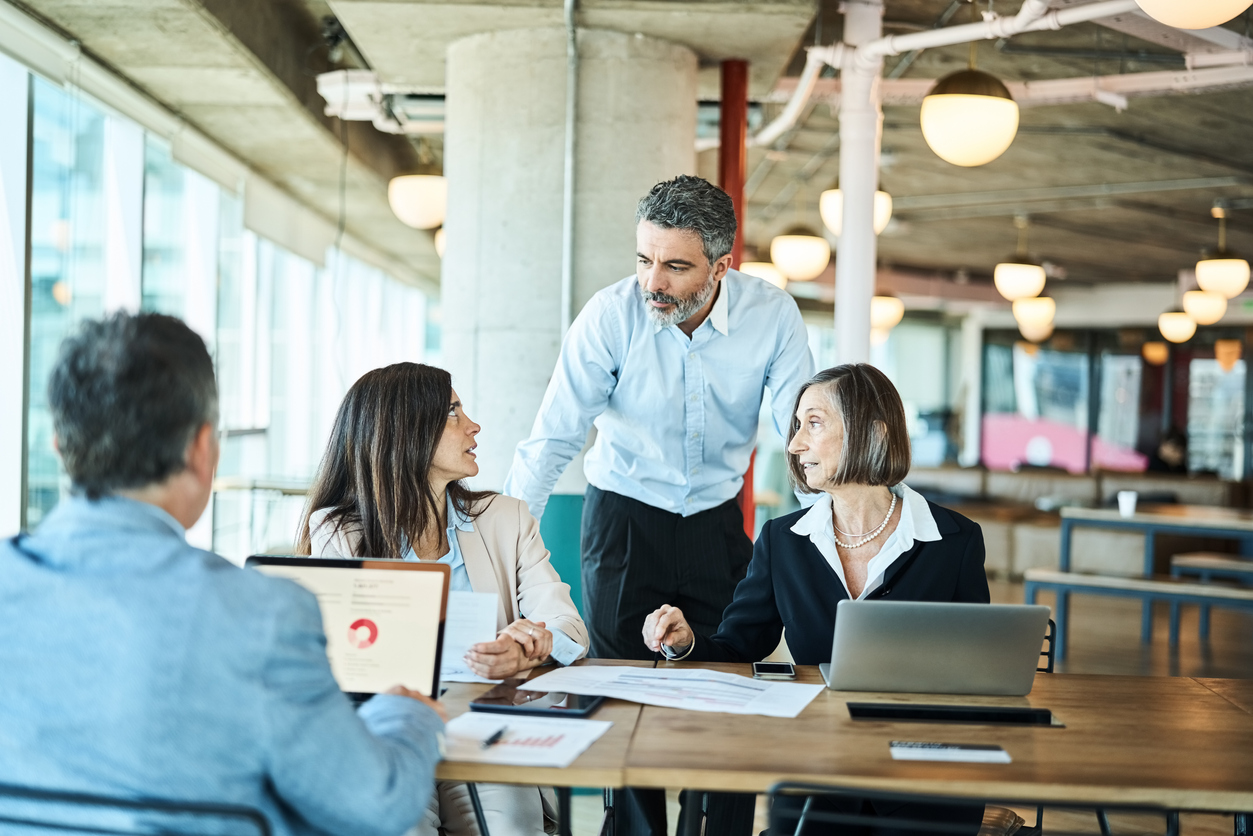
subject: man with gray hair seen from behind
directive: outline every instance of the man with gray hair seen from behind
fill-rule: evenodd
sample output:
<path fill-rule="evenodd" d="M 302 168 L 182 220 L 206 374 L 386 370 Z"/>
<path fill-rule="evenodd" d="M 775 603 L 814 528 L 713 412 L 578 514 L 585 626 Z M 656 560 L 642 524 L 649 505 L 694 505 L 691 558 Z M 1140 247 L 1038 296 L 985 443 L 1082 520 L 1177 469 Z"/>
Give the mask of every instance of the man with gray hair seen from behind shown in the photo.
<path fill-rule="evenodd" d="M 212 361 L 201 338 L 173 316 L 121 313 L 82 325 L 62 346 L 47 391 L 58 449 L 73 488 L 34 533 L 0 541 L 0 784 L 133 800 L 242 805 L 264 813 L 276 835 L 342 833 L 396 836 L 417 823 L 431 794 L 443 726 L 441 705 L 399 686 L 354 710 L 332 677 L 315 596 L 292 583 L 233 566 L 220 556 L 188 546 L 184 535 L 206 509 L 219 453 L 216 432 L 218 401 Z"/>
<path fill-rule="evenodd" d="M 583 615 L 590 634 L 593 658 L 652 659 L 639 639 L 639 624 L 656 608 L 677 598 L 687 619 L 714 632 L 751 558 L 752 545 L 736 500 L 755 445 L 764 389 L 770 388 L 775 425 L 786 438 L 796 391 L 815 371 L 801 315 L 792 297 L 769 283 L 730 269 L 737 224 L 730 196 L 701 178 L 682 176 L 655 185 L 636 207 L 637 273 L 596 293 L 582 310 L 568 332 L 530 437 L 518 446 L 504 492 L 526 501 L 538 520 L 561 473 L 582 448 L 593 423 L 599 432 L 584 461 L 587 481 L 581 529 Z M 629 834 L 665 833 L 664 797 L 633 792 L 618 809 Z M 707 833 L 731 834 L 733 829 L 715 823 L 712 811 Z"/>

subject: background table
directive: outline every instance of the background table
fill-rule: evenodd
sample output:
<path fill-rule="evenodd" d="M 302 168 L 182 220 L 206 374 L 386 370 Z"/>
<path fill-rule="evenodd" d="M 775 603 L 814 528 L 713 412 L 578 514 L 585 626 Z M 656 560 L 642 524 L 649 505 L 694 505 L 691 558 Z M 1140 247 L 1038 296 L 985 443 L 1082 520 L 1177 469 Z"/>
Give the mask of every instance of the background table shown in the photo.
<path fill-rule="evenodd" d="M 1071 572 L 1071 553 L 1074 528 L 1081 526 L 1138 531 L 1144 534 L 1144 577 L 1153 576 L 1155 569 L 1155 538 L 1158 533 L 1235 539 L 1242 542 L 1242 553 L 1253 554 L 1253 512 L 1214 506 L 1167 504 L 1147 504 L 1137 508 L 1137 514 L 1124 518 L 1117 509 L 1062 507 L 1061 514 L 1059 567 L 1062 572 Z M 1142 605 L 1142 642 L 1150 642 L 1152 633 L 1152 602 L 1146 598 Z M 1067 607 L 1063 597 L 1070 593 L 1059 592 L 1058 610 Z"/>
<path fill-rule="evenodd" d="M 1237 539 L 1247 544 L 1253 552 L 1253 512 L 1212 506 L 1165 504 L 1151 504 L 1137 508 L 1137 513 L 1130 517 L 1122 517 L 1117 509 L 1095 509 L 1075 507 L 1061 508 L 1061 535 L 1059 566 L 1062 571 L 1071 571 L 1071 548 L 1073 529 L 1078 526 L 1085 526 L 1139 531 L 1145 534 L 1144 572 L 1146 576 L 1154 574 L 1155 563 L 1154 538 L 1157 533 Z"/>

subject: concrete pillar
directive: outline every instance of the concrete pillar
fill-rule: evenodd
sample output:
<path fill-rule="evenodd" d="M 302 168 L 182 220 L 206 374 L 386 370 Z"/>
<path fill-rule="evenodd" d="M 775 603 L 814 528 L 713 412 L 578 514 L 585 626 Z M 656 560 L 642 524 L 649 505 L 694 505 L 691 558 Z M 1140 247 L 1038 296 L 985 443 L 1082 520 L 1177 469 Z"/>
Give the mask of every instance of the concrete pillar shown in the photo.
<path fill-rule="evenodd" d="M 875 289 L 877 241 L 873 226 L 873 204 L 878 182 L 878 170 L 883 116 L 879 101 L 878 85 L 882 64 L 881 58 L 871 69 L 847 58 L 842 76 L 843 88 L 840 112 L 840 181 L 844 202 L 843 227 L 836 260 L 835 326 L 838 363 L 868 362 L 870 353 L 870 308 Z M 844 42 L 854 48 L 882 36 L 883 5 L 881 0 L 850 0 L 845 5 Z"/>
<path fill-rule="evenodd" d="M 479 441 L 480 474 L 475 487 L 500 489 L 517 445 L 529 433 L 557 357 L 561 336 L 562 208 L 567 37 L 563 28 L 481 33 L 449 46 L 444 171 L 450 183 L 442 280 L 443 361 L 471 416 L 484 426 Z M 635 272 L 634 212 L 636 203 L 657 181 L 695 171 L 696 55 L 688 48 L 652 38 L 598 30 L 579 30 L 579 68 L 576 146 L 573 299 L 576 313 L 597 290 Z"/>

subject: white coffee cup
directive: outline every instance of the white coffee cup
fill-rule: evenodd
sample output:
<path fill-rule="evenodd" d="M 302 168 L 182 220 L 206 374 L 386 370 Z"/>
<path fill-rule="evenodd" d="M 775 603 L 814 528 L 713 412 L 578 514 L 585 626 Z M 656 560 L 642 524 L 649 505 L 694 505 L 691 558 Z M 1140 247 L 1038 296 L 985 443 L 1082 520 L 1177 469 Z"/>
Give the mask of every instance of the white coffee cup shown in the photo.
<path fill-rule="evenodd" d="M 1120 516 L 1125 517 L 1131 517 L 1135 515 L 1137 501 L 1138 495 L 1136 491 L 1130 490 L 1118 491 L 1117 497 Z"/>

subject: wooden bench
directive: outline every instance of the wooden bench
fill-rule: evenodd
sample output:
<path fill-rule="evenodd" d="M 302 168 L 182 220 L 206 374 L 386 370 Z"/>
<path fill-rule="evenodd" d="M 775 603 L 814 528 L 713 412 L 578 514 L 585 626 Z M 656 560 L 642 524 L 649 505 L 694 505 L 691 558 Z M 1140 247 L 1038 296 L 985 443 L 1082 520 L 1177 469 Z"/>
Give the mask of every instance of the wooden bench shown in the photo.
<path fill-rule="evenodd" d="M 1246 583 L 1253 583 L 1253 560 L 1236 557 L 1223 553 L 1198 552 L 1192 553 L 1178 554 L 1171 558 L 1171 577 L 1195 576 L 1204 584 L 1215 578 L 1233 579 Z M 1210 606 L 1203 603 L 1200 607 L 1199 622 L 1199 635 L 1202 640 L 1208 639 L 1210 631 Z"/>
<path fill-rule="evenodd" d="M 1077 592 L 1139 598 L 1145 603 L 1145 611 L 1151 613 L 1151 604 L 1156 601 L 1171 603 L 1170 642 L 1173 647 L 1179 643 L 1179 605 L 1192 604 L 1228 607 L 1253 610 L 1253 589 L 1202 583 L 1166 577 L 1123 577 L 1077 573 L 1043 569 L 1028 569 L 1024 575 L 1024 595 L 1026 603 L 1034 605 L 1038 591 L 1048 588 L 1056 592 L 1057 598 L 1054 613 L 1056 624 L 1056 659 L 1064 659 L 1067 647 L 1069 594 Z M 1142 641 L 1151 641 L 1152 618 L 1142 621 Z"/>

